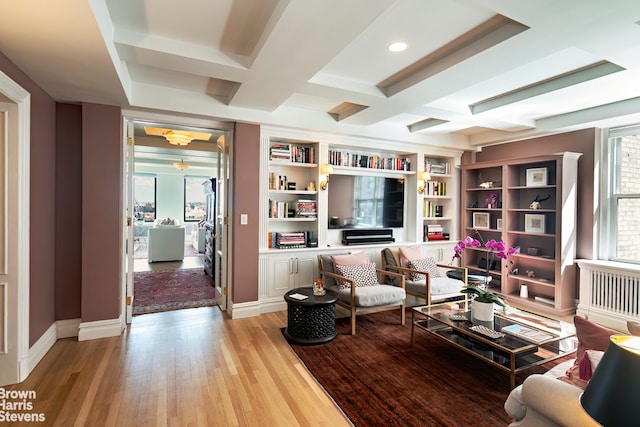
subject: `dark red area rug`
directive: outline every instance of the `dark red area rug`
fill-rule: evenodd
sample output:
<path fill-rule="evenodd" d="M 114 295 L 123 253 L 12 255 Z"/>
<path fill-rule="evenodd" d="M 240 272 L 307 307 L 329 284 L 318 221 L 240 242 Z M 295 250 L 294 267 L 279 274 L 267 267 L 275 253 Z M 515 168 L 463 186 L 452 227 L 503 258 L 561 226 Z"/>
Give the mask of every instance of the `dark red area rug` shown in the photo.
<path fill-rule="evenodd" d="M 327 344 L 310 346 L 290 344 L 294 351 L 319 383 L 324 388 L 355 426 L 506 426 L 511 420 L 504 410 L 503 405 L 509 393 L 509 374 L 484 362 L 421 330 L 415 329 L 414 344 L 410 346 L 410 310 L 405 327 L 399 324 L 399 316 L 395 310 L 357 317 L 357 336 L 349 335 L 348 317 L 336 320 L 338 336 Z M 547 370 L 548 365 L 527 371 L 526 375 Z M 524 376 L 519 376 L 517 383 L 523 382 Z"/>
<path fill-rule="evenodd" d="M 214 289 L 209 279 L 205 274 L 203 269 L 193 269 L 149 272 L 134 272 L 134 292 L 133 315 L 190 308 L 216 305 Z"/>

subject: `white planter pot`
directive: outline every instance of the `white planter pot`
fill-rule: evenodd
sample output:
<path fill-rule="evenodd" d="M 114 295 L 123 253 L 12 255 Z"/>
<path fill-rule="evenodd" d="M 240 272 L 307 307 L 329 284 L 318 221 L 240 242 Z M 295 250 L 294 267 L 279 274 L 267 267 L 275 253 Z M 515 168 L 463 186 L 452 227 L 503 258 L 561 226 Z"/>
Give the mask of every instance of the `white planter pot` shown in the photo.
<path fill-rule="evenodd" d="M 471 317 L 476 320 L 484 322 L 488 322 L 493 321 L 494 317 L 493 318 L 494 304 L 492 303 L 486 303 L 480 302 L 473 300 L 471 307 Z"/>

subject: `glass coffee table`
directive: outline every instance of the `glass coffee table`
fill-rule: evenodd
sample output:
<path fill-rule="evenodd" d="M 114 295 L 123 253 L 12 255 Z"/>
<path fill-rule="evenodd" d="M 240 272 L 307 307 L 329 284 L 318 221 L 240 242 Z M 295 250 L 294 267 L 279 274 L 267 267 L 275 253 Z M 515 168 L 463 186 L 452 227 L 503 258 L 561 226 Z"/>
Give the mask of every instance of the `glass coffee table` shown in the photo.
<path fill-rule="evenodd" d="M 428 306 L 413 307 L 412 314 L 411 344 L 413 344 L 414 330 L 417 329 L 426 331 L 449 342 L 456 347 L 509 373 L 511 390 L 515 387 L 515 377 L 517 373 L 570 354 L 577 350 L 577 341 L 573 324 L 549 318 L 509 307 L 506 313 L 495 312 L 493 322 L 484 322 L 472 321 L 469 311 L 454 310 L 451 305 L 445 303 Z"/>

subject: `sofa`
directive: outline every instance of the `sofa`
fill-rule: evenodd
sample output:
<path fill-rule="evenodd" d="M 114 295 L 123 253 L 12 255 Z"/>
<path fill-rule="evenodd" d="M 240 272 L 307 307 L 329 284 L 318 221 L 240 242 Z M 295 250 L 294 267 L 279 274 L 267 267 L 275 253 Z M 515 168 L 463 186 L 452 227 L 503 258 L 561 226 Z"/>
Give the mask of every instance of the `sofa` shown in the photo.
<path fill-rule="evenodd" d="M 531 375 L 519 386 L 512 390 L 504 404 L 505 411 L 513 418 L 513 422 L 508 426 L 513 427 L 563 426 L 567 427 L 600 426 L 581 407 L 579 398 L 588 383 L 591 374 L 596 370 L 599 360 L 609 343 L 610 336 L 621 332 L 604 327 L 579 316 L 575 316 L 574 321 L 578 343 L 575 359 L 563 362 L 545 373 Z M 627 324 L 630 335 L 640 335 L 640 323 L 629 321 Z"/>
<path fill-rule="evenodd" d="M 156 225 L 153 227 L 149 228 L 148 241 L 148 262 L 177 261 L 184 259 L 185 235 L 185 227 L 177 225 Z"/>

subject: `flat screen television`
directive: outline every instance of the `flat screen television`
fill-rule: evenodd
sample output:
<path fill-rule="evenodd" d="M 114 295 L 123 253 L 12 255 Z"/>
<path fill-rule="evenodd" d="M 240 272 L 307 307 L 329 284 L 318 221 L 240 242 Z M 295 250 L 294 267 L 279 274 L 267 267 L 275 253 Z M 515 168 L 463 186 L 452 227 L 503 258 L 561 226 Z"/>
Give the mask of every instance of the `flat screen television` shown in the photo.
<path fill-rule="evenodd" d="M 401 228 L 404 224 L 404 204 L 405 200 L 404 185 L 404 179 L 400 178 L 343 175 L 333 174 L 330 178 L 328 189 L 328 204 L 329 224 L 330 228 L 355 227 L 388 227 Z"/>

